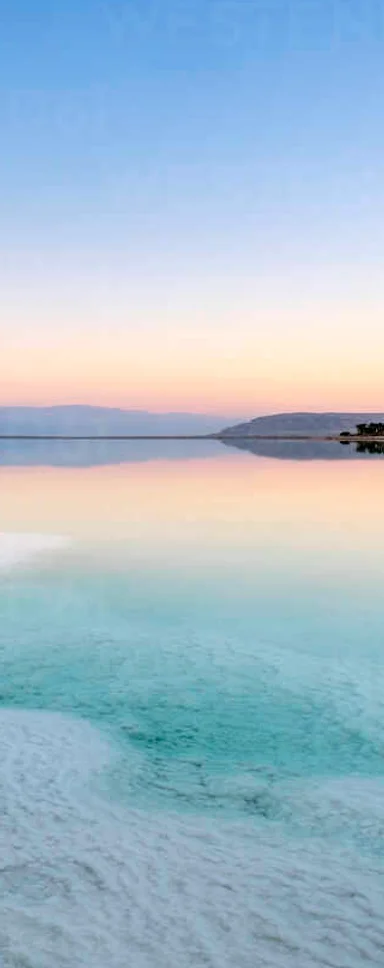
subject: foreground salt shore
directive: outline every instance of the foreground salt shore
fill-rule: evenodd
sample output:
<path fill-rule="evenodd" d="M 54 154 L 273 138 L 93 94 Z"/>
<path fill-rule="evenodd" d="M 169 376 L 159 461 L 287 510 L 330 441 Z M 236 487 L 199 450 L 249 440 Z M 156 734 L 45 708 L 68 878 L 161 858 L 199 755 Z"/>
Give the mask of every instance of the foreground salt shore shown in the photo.
<path fill-rule="evenodd" d="M 377 855 L 343 847 L 328 833 L 315 837 L 308 827 L 302 836 L 288 835 L 279 823 L 268 830 L 250 820 L 229 822 L 172 813 L 136 810 L 102 794 L 97 780 L 114 764 L 115 753 L 105 736 L 88 723 L 55 713 L 20 710 L 0 710 L 0 807 L 2 819 L 0 830 L 1 871 L 0 884 L 0 965 L 9 968 L 21 965 L 35 968 L 118 968 L 234 968 L 318 968 L 342 966 L 346 968 L 381 968 L 384 944 L 382 859 Z M 341 808 L 379 829 L 382 822 L 382 783 L 360 783 L 357 799 L 353 784 L 320 782 L 316 792 L 316 808 L 322 816 Z"/>
<path fill-rule="evenodd" d="M 69 543 L 69 539 L 63 536 L 59 536 L 47 534 L 14 533 L 0 532 L 0 570 L 11 568 L 24 563 L 40 554 L 65 548 Z"/>

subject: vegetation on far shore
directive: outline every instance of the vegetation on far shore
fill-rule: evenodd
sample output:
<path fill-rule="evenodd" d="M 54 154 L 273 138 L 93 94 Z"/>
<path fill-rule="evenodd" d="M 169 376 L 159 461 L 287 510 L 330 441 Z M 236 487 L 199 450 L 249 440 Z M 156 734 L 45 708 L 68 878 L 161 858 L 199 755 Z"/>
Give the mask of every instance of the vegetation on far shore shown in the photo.
<path fill-rule="evenodd" d="M 341 443 L 349 445 L 351 437 L 355 439 L 359 437 L 364 438 L 357 443 L 356 449 L 358 453 L 384 454 L 384 440 L 379 439 L 376 441 L 368 438 L 384 438 L 384 423 L 378 422 L 371 422 L 367 423 L 359 423 L 356 427 L 356 432 L 351 434 L 349 431 L 343 431 L 340 433 Z"/>
<path fill-rule="evenodd" d="M 380 422 L 370 422 L 368 423 L 361 423 L 357 424 L 355 432 L 343 431 L 340 433 L 340 437 L 347 438 L 351 436 L 374 437 L 384 437 L 384 423 Z"/>

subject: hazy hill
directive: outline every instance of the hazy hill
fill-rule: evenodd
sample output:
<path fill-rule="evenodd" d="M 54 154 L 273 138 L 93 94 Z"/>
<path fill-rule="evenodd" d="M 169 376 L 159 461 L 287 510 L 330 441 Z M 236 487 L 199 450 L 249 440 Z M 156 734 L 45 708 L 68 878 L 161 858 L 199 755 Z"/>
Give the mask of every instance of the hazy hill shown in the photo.
<path fill-rule="evenodd" d="M 259 417 L 247 422 L 228 427 L 221 431 L 222 435 L 254 436 L 259 435 L 309 435 L 317 436 L 338 434 L 342 431 L 354 431 L 357 423 L 371 421 L 384 421 L 384 414 L 370 413 L 317 413 L 285 413 Z"/>
<path fill-rule="evenodd" d="M 65 406 L 43 407 L 45 408 L 25 407 L 0 407 L 0 435 L 49 435 L 100 436 L 117 435 L 207 434 L 217 432 L 223 425 L 225 418 L 213 415 L 182 413 L 167 413 L 163 414 L 79 405 Z"/>

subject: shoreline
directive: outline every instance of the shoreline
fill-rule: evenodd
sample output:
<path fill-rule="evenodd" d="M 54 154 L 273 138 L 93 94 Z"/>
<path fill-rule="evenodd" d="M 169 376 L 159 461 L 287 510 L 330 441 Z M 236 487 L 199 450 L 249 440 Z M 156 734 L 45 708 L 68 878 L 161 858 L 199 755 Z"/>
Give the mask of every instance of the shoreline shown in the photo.
<path fill-rule="evenodd" d="M 224 442 L 230 440 L 238 441 L 251 440 L 291 441 L 337 442 L 342 444 L 357 443 L 384 443 L 384 435 L 351 435 L 347 436 L 333 434 L 323 435 L 301 434 L 226 434 L 215 433 L 211 434 L 157 435 L 79 435 L 64 434 L 60 435 L 52 434 L 24 434 L 0 435 L 0 441 L 43 441 L 129 441 L 186 440 L 202 440 Z"/>

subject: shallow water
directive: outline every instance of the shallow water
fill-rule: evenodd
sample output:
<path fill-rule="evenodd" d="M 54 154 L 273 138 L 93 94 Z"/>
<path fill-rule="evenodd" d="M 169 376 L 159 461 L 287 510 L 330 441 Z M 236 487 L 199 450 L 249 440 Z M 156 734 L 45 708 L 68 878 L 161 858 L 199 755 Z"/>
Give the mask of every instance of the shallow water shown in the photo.
<path fill-rule="evenodd" d="M 212 966 L 308 968 L 329 965 L 339 968 L 383 964 L 384 840 L 384 675 L 381 594 L 384 560 L 383 461 L 275 460 L 206 443 L 189 455 L 168 446 L 166 456 L 123 452 L 116 463 L 93 466 L 88 444 L 83 467 L 59 466 L 57 451 L 50 466 L 19 458 L 1 467 L 0 599 L 1 693 L 0 724 L 0 950 L 5 968 L 98 968 Z"/>

